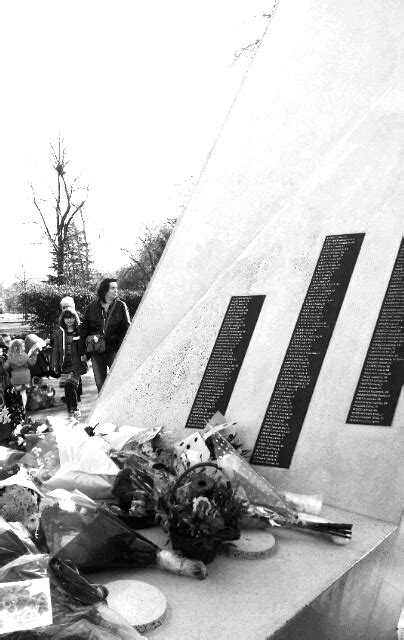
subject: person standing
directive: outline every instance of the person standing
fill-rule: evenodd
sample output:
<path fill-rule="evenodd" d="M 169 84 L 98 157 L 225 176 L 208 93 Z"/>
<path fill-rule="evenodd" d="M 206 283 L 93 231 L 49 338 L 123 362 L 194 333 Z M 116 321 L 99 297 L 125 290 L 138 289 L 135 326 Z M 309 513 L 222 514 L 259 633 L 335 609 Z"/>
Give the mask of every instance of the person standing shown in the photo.
<path fill-rule="evenodd" d="M 10 334 L 4 333 L 2 333 L 0 337 L 0 348 L 2 352 L 0 355 L 8 356 L 7 355 L 7 353 L 11 343 L 11 338 Z"/>
<path fill-rule="evenodd" d="M 94 376 L 98 392 L 100 391 L 110 369 L 130 324 L 129 312 L 125 303 L 118 298 L 118 285 L 115 278 L 105 278 L 101 282 L 97 292 L 97 299 L 91 302 L 85 310 L 80 330 L 80 347 L 82 355 L 82 360 L 86 360 L 89 355 L 91 358 Z"/>
<path fill-rule="evenodd" d="M 74 297 L 66 295 L 62 298 L 59 303 L 61 312 L 68 308 L 71 308 L 76 311 Z M 83 393 L 82 380 L 80 376 L 80 379 L 77 391 L 77 395 L 79 400 Z M 65 384 L 64 376 L 60 379 L 59 386 L 60 388 L 64 388 Z M 61 401 L 66 403 L 66 397 L 62 395 Z M 53 347 L 53 342 L 54 336 L 52 336 L 51 343 L 51 347 Z"/>
<path fill-rule="evenodd" d="M 27 402 L 27 391 L 31 386 L 31 370 L 34 366 L 36 362 L 39 347 L 35 345 L 29 356 L 25 351 L 25 342 L 21 339 L 15 339 L 11 341 L 7 356 L 7 360 L 4 364 L 4 369 L 10 374 L 11 384 L 20 394 L 22 399 L 22 403 L 24 410 Z"/>
<path fill-rule="evenodd" d="M 52 368 L 55 373 L 60 373 L 64 381 L 66 406 L 69 418 L 73 418 L 79 420 L 81 414 L 78 408 L 78 391 L 81 375 L 81 364 L 79 343 L 80 339 L 79 329 L 80 321 L 77 313 L 74 308 L 67 307 L 62 312 L 59 319 L 59 327 L 55 328 L 54 339 L 54 343 L 52 353 Z"/>
<path fill-rule="evenodd" d="M 7 355 L 8 347 L 3 339 L 3 335 L 8 335 L 4 333 L 0 338 L 0 414 L 4 404 L 4 393 L 6 389 L 11 383 L 9 375 L 7 371 L 4 366 L 7 359 Z M 1 423 L 1 415 L 0 417 L 0 425 Z M 11 337 L 10 340 L 11 343 Z"/>
<path fill-rule="evenodd" d="M 5 365 L 8 357 L 8 353 L 11 342 L 11 338 L 10 334 L 2 333 L 0 339 L 0 412 L 2 415 L 0 422 L 3 417 L 3 423 L 9 421 L 12 431 L 23 422 L 26 416 L 23 404 L 23 399 L 20 393 L 12 387 L 9 372 Z"/>

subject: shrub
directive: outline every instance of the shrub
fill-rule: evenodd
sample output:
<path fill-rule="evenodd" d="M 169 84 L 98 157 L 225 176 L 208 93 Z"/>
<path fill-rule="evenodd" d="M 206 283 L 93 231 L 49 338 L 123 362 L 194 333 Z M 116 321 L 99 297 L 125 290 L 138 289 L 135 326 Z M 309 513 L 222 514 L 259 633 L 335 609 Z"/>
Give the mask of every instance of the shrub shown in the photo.
<path fill-rule="evenodd" d="M 69 295 L 74 298 L 77 311 L 81 315 L 85 308 L 94 296 L 92 292 L 86 288 L 65 286 L 61 286 L 46 284 L 32 285 L 19 297 L 25 296 L 25 302 L 27 311 L 30 317 L 30 329 L 44 339 L 52 336 L 56 324 L 57 324 L 60 313 L 60 300 L 65 296 Z"/>
<path fill-rule="evenodd" d="M 133 291 L 127 290 L 119 290 L 119 298 L 125 302 L 128 308 L 130 317 L 132 319 L 136 312 L 142 298 L 142 294 Z"/>
<path fill-rule="evenodd" d="M 66 296 L 70 296 L 74 297 L 76 309 L 79 315 L 82 316 L 87 305 L 94 299 L 96 294 L 90 289 L 82 287 L 73 287 L 66 285 L 59 286 L 48 284 L 42 284 L 40 285 L 32 285 L 23 293 L 19 296 L 25 296 L 25 301 L 27 310 L 30 317 L 30 324 L 31 330 L 44 339 L 51 337 L 60 314 L 60 300 Z M 137 309 L 141 299 L 140 295 L 131 291 L 120 291 L 119 297 L 127 304 L 131 318 L 133 317 Z"/>

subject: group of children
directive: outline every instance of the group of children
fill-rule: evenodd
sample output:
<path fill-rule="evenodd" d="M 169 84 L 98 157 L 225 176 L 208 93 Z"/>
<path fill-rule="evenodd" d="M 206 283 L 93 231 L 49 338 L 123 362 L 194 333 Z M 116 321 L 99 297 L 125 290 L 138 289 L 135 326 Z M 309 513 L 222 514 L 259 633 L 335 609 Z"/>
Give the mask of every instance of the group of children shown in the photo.
<path fill-rule="evenodd" d="M 74 301 L 70 296 L 61 300 L 61 313 L 59 319 L 59 326 L 56 327 L 53 338 L 52 356 L 50 365 L 51 375 L 60 379 L 60 386 L 64 387 L 65 393 L 64 398 L 69 418 L 79 420 L 81 414 L 78 406 L 81 390 L 81 376 L 87 369 L 87 365 L 81 361 L 79 350 L 79 330 L 80 320 L 75 309 Z M 38 354 L 46 343 L 39 338 L 33 342 L 29 340 L 30 336 L 24 340 L 17 338 L 13 339 L 7 334 L 1 334 L 0 339 L 0 407 L 8 405 L 7 399 L 10 395 L 10 388 L 21 397 L 22 415 L 25 415 L 25 409 L 27 402 L 27 393 L 31 387 L 34 369 L 37 362 Z"/>

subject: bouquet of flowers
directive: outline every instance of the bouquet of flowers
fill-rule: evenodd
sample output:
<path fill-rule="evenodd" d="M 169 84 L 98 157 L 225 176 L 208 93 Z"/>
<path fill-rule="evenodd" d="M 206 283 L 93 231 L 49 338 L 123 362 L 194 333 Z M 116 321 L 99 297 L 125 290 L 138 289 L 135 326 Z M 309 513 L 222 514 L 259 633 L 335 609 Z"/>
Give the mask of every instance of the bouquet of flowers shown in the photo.
<path fill-rule="evenodd" d="M 187 576 L 202 580 L 207 577 L 206 567 L 202 562 L 192 561 L 179 556 L 172 551 L 162 549 L 142 535 L 129 527 L 105 505 L 99 506 L 95 502 L 79 491 L 71 492 L 60 489 L 48 494 L 42 503 L 40 524 L 36 541 L 41 551 L 57 556 L 59 560 L 72 562 L 81 570 L 90 572 L 104 569 L 153 565 L 175 574 Z"/>
<path fill-rule="evenodd" d="M 222 437 L 218 432 L 211 436 L 218 464 L 234 486 L 240 486 L 244 489 L 247 500 L 246 518 L 243 524 L 264 523 L 270 526 L 283 526 L 300 530 L 314 532 L 325 535 L 337 544 L 345 544 L 350 541 L 352 534 L 352 524 L 331 522 L 320 517 L 298 512 L 292 502 L 282 495 L 271 485 L 269 481 L 255 471 L 237 452 L 226 439 Z"/>
<path fill-rule="evenodd" d="M 2 550 L 0 568 L 0 636 L 6 640 L 21 640 L 48 639 L 65 637 L 71 640 L 139 640 L 143 638 L 123 618 L 108 607 L 107 602 L 108 590 L 104 586 L 88 582 L 72 562 L 53 557 L 46 553 L 39 553 L 37 548 L 29 538 L 28 531 L 21 525 L 17 528 L 14 523 L 9 525 L 0 519 L 0 531 Z"/>
<path fill-rule="evenodd" d="M 159 462 L 155 462 L 144 453 L 137 451 L 122 451 L 110 456 L 121 469 L 116 478 L 112 493 L 118 500 L 119 507 L 110 505 L 116 515 L 130 526 L 136 529 L 155 525 L 155 518 L 159 496 L 168 483 L 174 479 L 174 472 L 171 473 L 169 469 Z"/>
<path fill-rule="evenodd" d="M 239 523 L 247 507 L 247 502 L 245 494 L 241 487 L 233 487 L 215 463 L 207 462 L 197 464 L 187 469 L 166 491 L 160 498 L 158 516 L 163 528 L 168 531 L 173 548 L 182 552 L 185 556 L 201 560 L 206 563 L 211 562 L 219 550 L 223 542 L 238 539 L 240 535 Z"/>

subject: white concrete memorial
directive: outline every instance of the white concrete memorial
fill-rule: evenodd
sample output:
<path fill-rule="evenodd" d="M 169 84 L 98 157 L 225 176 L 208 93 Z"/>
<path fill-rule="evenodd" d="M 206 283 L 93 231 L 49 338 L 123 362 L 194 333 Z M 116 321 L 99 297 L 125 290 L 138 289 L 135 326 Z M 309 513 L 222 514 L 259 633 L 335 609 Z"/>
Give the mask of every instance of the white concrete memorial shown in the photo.
<path fill-rule="evenodd" d="M 396 545 L 394 577 L 378 562 L 392 545 L 404 504 L 404 202 L 404 15 L 400 0 L 362 0 L 335 2 L 328 0 L 281 1 L 239 95 L 205 167 L 189 205 L 175 231 L 134 320 L 93 413 L 92 421 L 150 427 L 161 425 L 183 437 L 202 427 L 217 409 L 237 423 L 245 444 L 253 450 L 252 462 L 277 488 L 304 493 L 322 493 L 327 504 L 338 510 L 349 511 L 358 528 L 349 549 L 322 547 L 323 557 L 316 557 L 318 580 L 302 579 L 303 602 L 272 624 L 270 606 L 247 636 L 233 628 L 233 635 L 213 635 L 177 636 L 179 627 L 167 627 L 154 637 L 265 638 L 284 628 L 288 621 L 341 580 L 352 580 L 359 592 L 371 575 L 384 578 L 377 602 L 373 591 L 356 602 L 361 611 L 375 612 L 385 589 L 391 606 L 386 615 L 399 611 L 404 589 L 396 575 L 404 550 Z M 273 573 L 267 559 L 268 580 L 281 580 L 287 592 L 287 580 L 295 580 L 300 558 L 295 558 L 278 579 Z M 360 639 L 365 623 L 353 610 L 351 597 L 351 617 L 359 626 L 334 637 Z M 355 538 L 369 530 L 376 534 L 368 544 Z M 374 623 L 365 638 L 382 638 Z M 331 553 L 336 571 L 326 573 Z M 311 610 L 324 614 L 324 597 L 321 605 Z M 260 588 L 265 588 L 265 576 L 260 574 Z"/>

